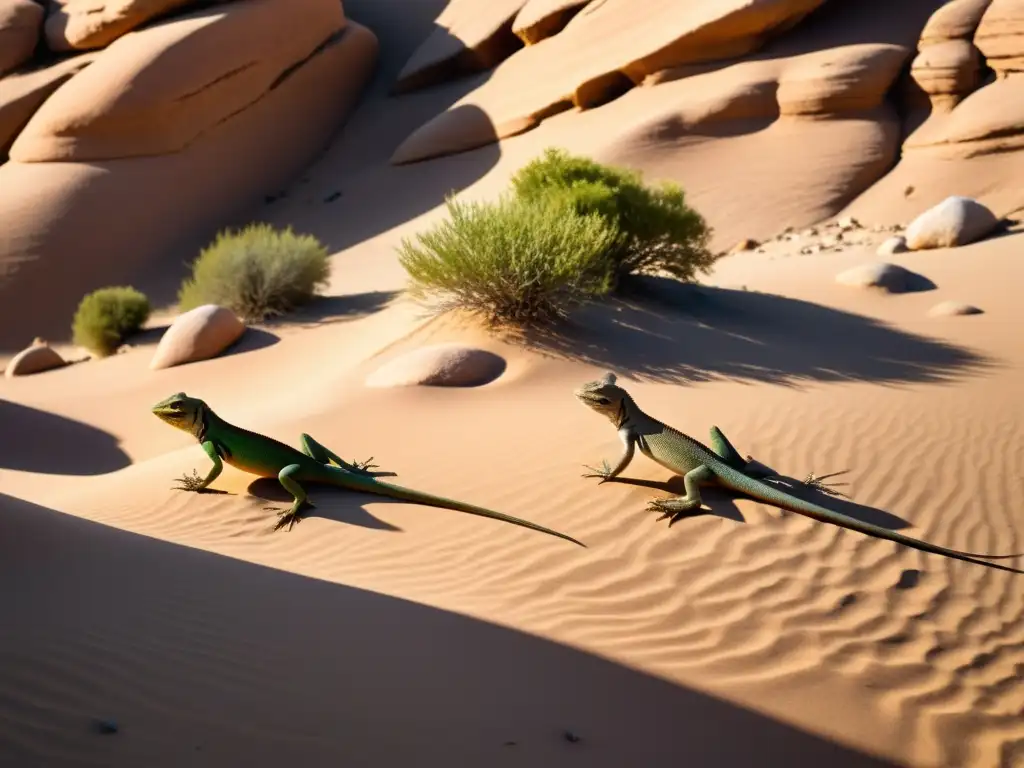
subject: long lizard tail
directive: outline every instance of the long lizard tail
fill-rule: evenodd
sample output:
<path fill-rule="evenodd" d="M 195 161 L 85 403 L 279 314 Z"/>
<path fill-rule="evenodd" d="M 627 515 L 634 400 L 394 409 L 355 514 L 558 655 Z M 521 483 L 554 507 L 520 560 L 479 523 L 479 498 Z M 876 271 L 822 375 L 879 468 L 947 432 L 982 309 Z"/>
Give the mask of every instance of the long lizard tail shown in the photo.
<path fill-rule="evenodd" d="M 1021 556 L 1017 554 L 1005 555 L 984 555 L 959 551 L 921 541 L 884 528 L 867 523 L 798 498 L 723 465 L 712 469 L 724 487 L 744 493 L 764 502 L 825 522 L 898 543 L 916 549 L 1015 573 L 1024 574 L 1024 570 L 986 561 L 990 559 L 1005 559 Z"/>
<path fill-rule="evenodd" d="M 369 477 L 364 477 L 333 466 L 326 466 L 325 482 L 354 491 L 361 491 L 419 504 L 444 508 L 502 521 L 551 535 L 585 547 L 583 543 L 567 535 L 528 521 L 481 507 L 388 483 Z"/>

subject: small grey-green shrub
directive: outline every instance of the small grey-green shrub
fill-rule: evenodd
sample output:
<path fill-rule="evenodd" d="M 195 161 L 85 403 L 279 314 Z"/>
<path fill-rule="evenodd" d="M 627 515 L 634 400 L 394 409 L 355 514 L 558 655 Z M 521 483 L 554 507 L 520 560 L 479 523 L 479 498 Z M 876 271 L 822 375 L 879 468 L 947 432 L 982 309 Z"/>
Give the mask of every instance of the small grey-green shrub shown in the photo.
<path fill-rule="evenodd" d="M 112 355 L 127 336 L 140 330 L 148 319 L 151 311 L 150 303 L 144 294 L 129 286 L 112 286 L 98 289 L 84 296 L 75 313 L 72 324 L 73 342 L 102 357 Z"/>
<path fill-rule="evenodd" d="M 712 231 L 698 212 L 686 205 L 684 191 L 676 184 L 664 182 L 656 186 L 644 186 L 641 174 L 628 169 L 603 165 L 585 157 L 571 155 L 561 149 L 547 149 L 543 155 L 522 167 L 512 178 L 512 190 L 519 200 L 535 204 L 567 207 L 581 214 L 598 214 L 619 233 L 608 255 L 615 264 L 614 287 L 627 275 L 665 273 L 683 281 L 692 281 L 699 272 L 707 272 L 717 257 L 707 249 Z"/>
<path fill-rule="evenodd" d="M 223 231 L 201 253 L 192 266 L 192 274 L 182 284 L 178 297 L 179 310 L 185 311 L 204 304 L 216 304 L 230 309 L 247 322 L 255 322 L 290 311 L 312 299 L 329 280 L 329 262 L 327 249 L 313 236 L 295 234 L 291 229 L 277 230 L 265 223 L 254 223 L 238 231 Z"/>
<path fill-rule="evenodd" d="M 594 296 L 604 295 L 610 288 L 610 265 L 605 255 L 617 235 L 599 215 L 584 215 L 546 205 L 530 205 L 506 196 L 493 203 L 461 203 L 449 198 L 446 202 L 449 218 L 412 240 L 404 239 L 399 247 L 399 261 L 411 277 L 410 295 L 428 304 L 432 295 L 439 309 L 459 308 L 482 316 L 488 323 L 524 326 L 545 324 L 562 318 L 574 306 Z"/>

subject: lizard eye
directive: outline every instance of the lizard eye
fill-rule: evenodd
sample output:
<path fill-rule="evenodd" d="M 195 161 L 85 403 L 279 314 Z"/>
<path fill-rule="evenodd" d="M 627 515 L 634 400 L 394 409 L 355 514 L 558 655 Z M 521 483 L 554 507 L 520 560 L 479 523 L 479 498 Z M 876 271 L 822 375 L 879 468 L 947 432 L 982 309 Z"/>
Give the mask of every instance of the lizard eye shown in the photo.
<path fill-rule="evenodd" d="M 610 400 L 606 398 L 602 397 L 597 397 L 596 400 L 599 404 L 606 405 L 610 403 Z"/>

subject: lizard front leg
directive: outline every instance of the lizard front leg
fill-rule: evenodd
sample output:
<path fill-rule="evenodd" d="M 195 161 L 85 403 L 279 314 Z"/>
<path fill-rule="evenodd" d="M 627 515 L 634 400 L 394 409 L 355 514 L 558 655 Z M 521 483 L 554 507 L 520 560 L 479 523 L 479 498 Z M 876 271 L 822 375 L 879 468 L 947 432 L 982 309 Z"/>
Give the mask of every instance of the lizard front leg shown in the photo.
<path fill-rule="evenodd" d="M 304 489 L 298 481 L 297 475 L 301 472 L 300 464 L 291 464 L 281 469 L 278 475 L 279 482 L 293 497 L 293 503 L 288 510 L 279 510 L 273 507 L 266 507 L 265 509 L 278 512 L 279 520 L 272 530 L 276 531 L 287 525 L 289 532 L 295 523 L 301 522 L 302 516 L 301 510 L 304 505 L 312 506 Z"/>
<path fill-rule="evenodd" d="M 591 472 L 581 476 L 585 478 L 592 478 L 596 477 L 601 478 L 599 484 L 612 480 L 625 470 L 632 460 L 635 452 L 635 439 L 633 435 L 625 432 L 619 432 L 624 446 L 624 451 L 619 460 L 618 464 L 613 468 L 609 467 L 608 462 L 604 459 L 600 469 L 584 465 Z"/>
<path fill-rule="evenodd" d="M 657 521 L 670 517 L 669 527 L 688 514 L 700 509 L 702 502 L 700 490 L 700 485 L 713 481 L 715 476 L 712 470 L 706 465 L 701 465 L 684 474 L 684 483 L 685 495 L 671 499 L 656 499 L 649 502 L 648 510 L 661 511 L 662 515 Z"/>
<path fill-rule="evenodd" d="M 300 437 L 303 452 L 318 462 L 324 464 L 330 464 L 332 459 L 339 467 L 359 475 L 371 477 L 396 476 L 394 472 L 383 471 L 375 472 L 370 470 L 378 465 L 371 464 L 373 457 L 363 462 L 357 462 L 351 463 L 347 462 L 304 432 Z"/>
<path fill-rule="evenodd" d="M 215 443 L 207 440 L 200 445 L 214 464 L 205 477 L 201 478 L 195 469 L 191 477 L 186 474 L 177 480 L 182 485 L 172 486 L 172 490 L 182 490 L 194 492 L 203 492 L 222 472 L 223 464 Z"/>

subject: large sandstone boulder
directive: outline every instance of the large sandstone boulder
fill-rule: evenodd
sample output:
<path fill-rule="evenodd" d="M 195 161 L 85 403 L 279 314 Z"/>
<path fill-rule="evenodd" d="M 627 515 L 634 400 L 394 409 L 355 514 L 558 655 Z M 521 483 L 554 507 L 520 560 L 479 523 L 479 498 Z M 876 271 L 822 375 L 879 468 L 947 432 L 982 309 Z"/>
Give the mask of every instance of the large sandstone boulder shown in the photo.
<path fill-rule="evenodd" d="M 0 0 L 0 76 L 29 60 L 33 54 L 39 42 L 44 13 L 43 6 L 32 0 Z"/>
<path fill-rule="evenodd" d="M 908 225 L 906 232 L 907 247 L 911 250 L 919 250 L 962 246 L 981 239 L 989 234 L 997 227 L 999 220 L 987 207 L 973 199 L 960 196 L 951 196 L 938 205 L 922 213 Z"/>
<path fill-rule="evenodd" d="M 345 18 L 337 0 L 246 0 L 231 4 L 226 12 L 206 11 L 190 14 L 115 41 L 87 68 L 48 99 L 27 124 L 10 149 L 10 158 L 20 162 L 91 161 L 179 152 L 212 127 L 245 109 L 267 94 L 287 68 L 313 53 L 319 45 L 344 28 Z"/>
<path fill-rule="evenodd" d="M 62 52 L 103 48 L 125 34 L 155 18 L 166 15 L 187 6 L 196 4 L 197 0 L 51 0 L 49 12 L 45 22 L 45 35 L 48 47 L 53 51 Z"/>
<path fill-rule="evenodd" d="M 130 280 L 160 301 L 171 296 L 158 293 L 181 275 L 182 265 L 208 243 L 226 220 L 292 181 L 333 139 L 372 74 L 378 47 L 376 37 L 367 28 L 344 20 L 338 0 L 242 0 L 160 22 L 121 38 L 96 55 L 95 62 L 63 85 L 41 108 L 11 149 L 14 159 L 0 167 L 0 349 L 16 349 L 19 328 L 29 326 L 46 335 L 61 337 L 81 296 L 98 287 Z M 78 80 L 106 60 L 100 76 Z"/>
<path fill-rule="evenodd" d="M 245 331 L 245 326 L 235 314 L 226 308 L 210 304 L 200 306 L 179 315 L 163 334 L 150 362 L 150 369 L 156 370 L 211 358 L 221 353 L 239 339 Z"/>
<path fill-rule="evenodd" d="M 489 351 L 454 343 L 445 343 L 422 347 L 394 358 L 370 374 L 365 381 L 366 386 L 375 388 L 405 386 L 443 386 L 466 387 L 480 386 L 496 379 L 504 372 L 506 364 L 504 359 Z"/>
<path fill-rule="evenodd" d="M 488 0 L 482 3 L 477 0 L 451 0 L 435 21 L 436 28 L 416 50 L 400 72 L 394 90 L 397 94 L 455 78 L 466 73 L 485 70 L 495 66 L 520 45 L 507 27 L 526 0 Z"/>

